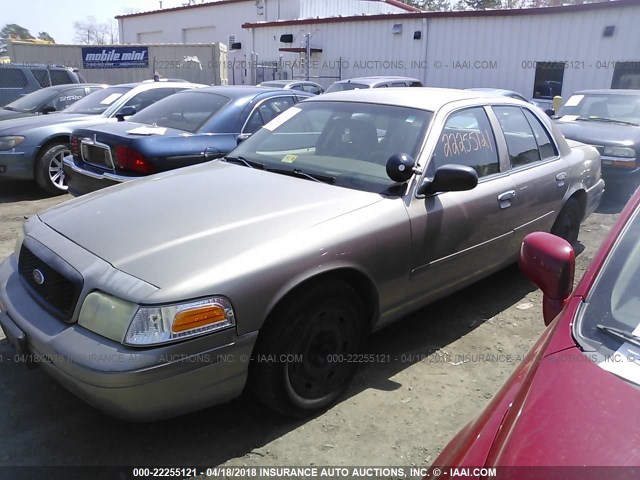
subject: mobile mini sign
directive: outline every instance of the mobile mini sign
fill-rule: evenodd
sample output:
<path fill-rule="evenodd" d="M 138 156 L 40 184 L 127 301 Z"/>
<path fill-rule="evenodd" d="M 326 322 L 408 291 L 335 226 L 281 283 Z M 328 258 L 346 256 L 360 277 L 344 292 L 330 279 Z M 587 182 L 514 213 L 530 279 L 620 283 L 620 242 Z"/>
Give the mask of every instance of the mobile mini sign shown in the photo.
<path fill-rule="evenodd" d="M 149 64 L 149 60 L 148 47 L 132 47 L 127 46 L 123 47 L 82 47 L 83 65 L 84 69 L 107 69 L 130 68 L 148 68 Z"/>

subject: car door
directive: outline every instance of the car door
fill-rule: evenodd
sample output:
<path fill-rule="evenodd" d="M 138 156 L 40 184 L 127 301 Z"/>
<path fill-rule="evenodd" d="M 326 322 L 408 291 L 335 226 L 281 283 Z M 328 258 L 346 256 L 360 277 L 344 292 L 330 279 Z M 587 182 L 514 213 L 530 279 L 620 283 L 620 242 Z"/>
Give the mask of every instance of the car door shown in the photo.
<path fill-rule="evenodd" d="M 515 186 L 515 195 L 514 204 L 521 213 L 520 225 L 516 228 L 511 247 L 517 248 L 526 234 L 538 230 L 549 231 L 562 205 L 562 201 L 569 187 L 567 176 L 569 171 L 567 162 L 560 155 L 552 136 L 536 116 L 529 109 L 517 106 L 494 106 L 492 110 L 496 116 L 505 139 L 512 178 Z"/>
<path fill-rule="evenodd" d="M 496 140 L 493 132 L 494 128 L 484 107 L 476 106 L 455 111 L 449 114 L 440 129 L 434 131 L 431 135 L 437 135 L 437 141 L 426 169 L 426 175 L 432 176 L 437 168 L 446 164 L 460 164 L 475 168 L 479 178 L 478 185 L 472 190 L 460 192 L 441 192 L 424 198 L 414 197 L 408 207 L 412 234 L 412 255 L 411 288 L 414 299 L 421 302 L 428 301 L 444 294 L 454 288 L 467 284 L 484 272 L 496 269 L 515 258 L 517 250 L 508 249 L 518 220 L 512 205 L 514 186 L 508 172 L 507 166 L 501 163 Z"/>

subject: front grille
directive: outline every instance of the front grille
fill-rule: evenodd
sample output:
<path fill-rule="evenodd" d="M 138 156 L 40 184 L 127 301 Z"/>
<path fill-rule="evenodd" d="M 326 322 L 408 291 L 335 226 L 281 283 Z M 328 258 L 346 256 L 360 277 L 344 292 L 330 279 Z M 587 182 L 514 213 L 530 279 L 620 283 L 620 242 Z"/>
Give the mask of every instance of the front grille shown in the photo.
<path fill-rule="evenodd" d="M 82 286 L 81 282 L 71 280 L 50 266 L 23 245 L 20 252 L 19 261 L 19 273 L 48 310 L 62 320 L 69 320 L 72 314 L 80 293 Z"/>

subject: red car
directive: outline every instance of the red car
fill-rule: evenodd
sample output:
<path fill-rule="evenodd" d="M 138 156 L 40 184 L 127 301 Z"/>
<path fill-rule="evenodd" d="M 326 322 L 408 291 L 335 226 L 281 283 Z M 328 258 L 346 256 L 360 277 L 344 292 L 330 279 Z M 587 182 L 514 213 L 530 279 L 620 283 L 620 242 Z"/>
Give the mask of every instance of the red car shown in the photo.
<path fill-rule="evenodd" d="M 640 188 L 628 203 L 576 289 L 572 291 L 575 259 L 574 250 L 565 240 L 547 233 L 535 232 L 524 238 L 520 256 L 520 268 L 544 293 L 543 314 L 547 328 L 525 359 L 481 414 L 458 433 L 434 462 L 431 478 L 449 478 L 457 472 L 459 478 L 505 478 L 585 479 L 640 478 L 640 411 L 640 354 Z M 562 469 L 509 468 L 522 466 L 587 467 Z M 494 473 L 485 467 L 497 467 Z M 610 468 L 614 466 L 637 468 Z"/>

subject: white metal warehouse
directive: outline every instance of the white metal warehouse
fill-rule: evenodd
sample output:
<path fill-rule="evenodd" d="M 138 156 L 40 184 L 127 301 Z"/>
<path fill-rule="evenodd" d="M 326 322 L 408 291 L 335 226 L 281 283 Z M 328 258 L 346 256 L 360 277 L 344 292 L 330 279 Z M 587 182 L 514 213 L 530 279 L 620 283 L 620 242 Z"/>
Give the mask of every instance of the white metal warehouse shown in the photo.
<path fill-rule="evenodd" d="M 582 88 L 640 88 L 640 1 L 626 0 L 572 6 L 471 12 L 419 12 L 396 1 L 346 0 L 222 0 L 215 2 L 118 17 L 121 37 L 125 43 L 166 42 L 227 42 L 235 47 L 228 52 L 229 83 L 255 83 L 261 79 L 303 77 L 308 73 L 326 86 L 338 78 L 386 74 L 411 76 L 421 79 L 425 85 L 462 88 L 473 87 L 495 87 L 516 90 L 528 96 L 546 97 L 557 94 L 567 95 Z"/>

